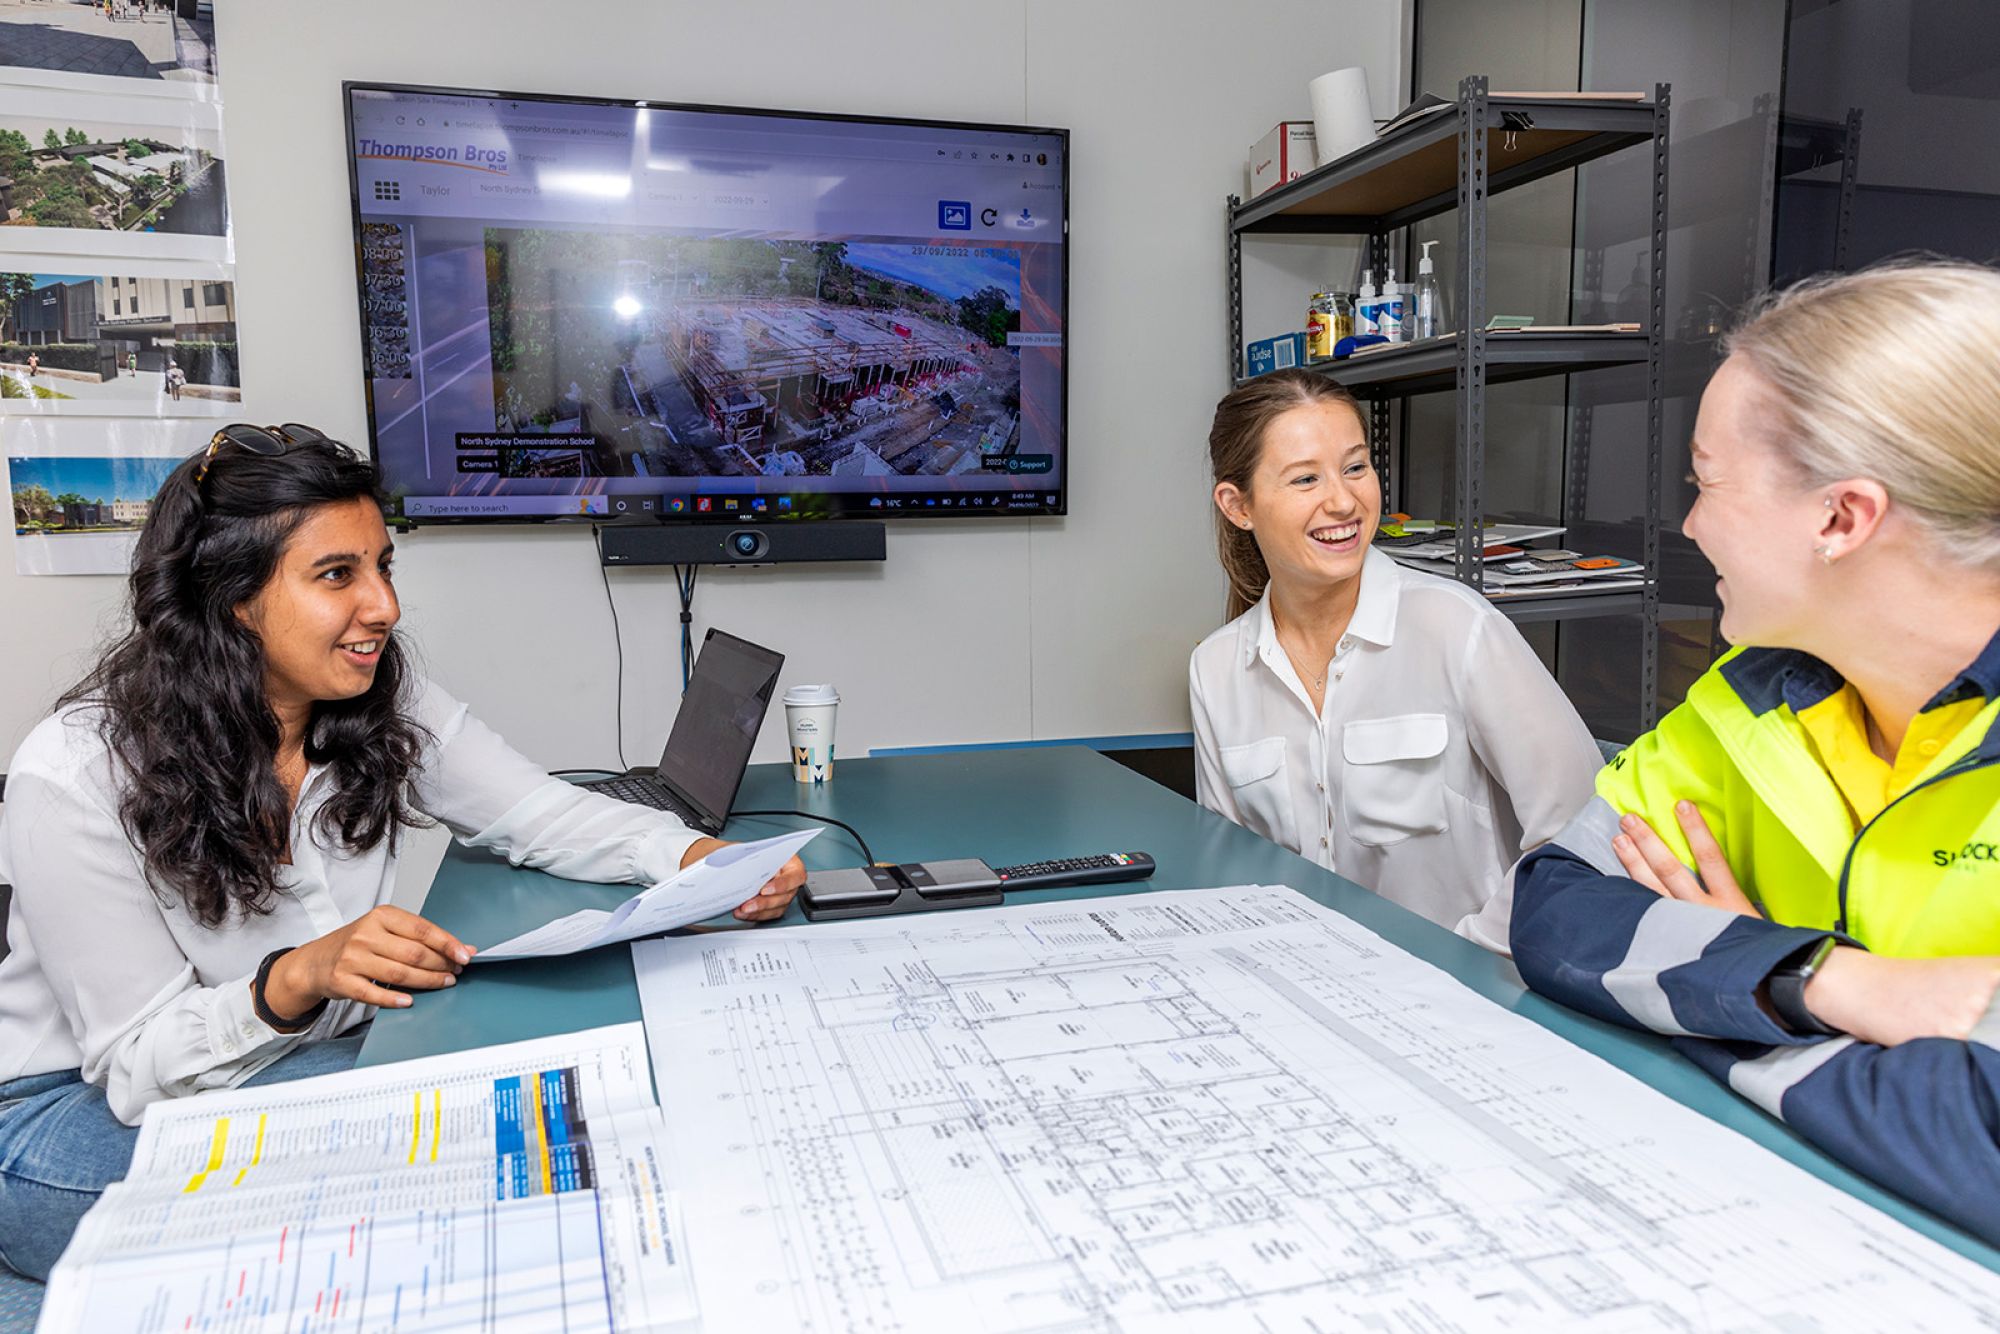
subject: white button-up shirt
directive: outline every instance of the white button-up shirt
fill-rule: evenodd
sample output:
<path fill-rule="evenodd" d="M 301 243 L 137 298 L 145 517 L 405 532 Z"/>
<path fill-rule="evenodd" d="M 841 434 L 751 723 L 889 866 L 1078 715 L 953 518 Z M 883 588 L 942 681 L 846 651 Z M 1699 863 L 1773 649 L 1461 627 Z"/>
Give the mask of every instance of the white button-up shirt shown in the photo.
<path fill-rule="evenodd" d="M 1191 655 L 1190 678 L 1198 799 L 1206 807 L 1444 926 L 1458 927 L 1500 893 L 1511 864 L 1556 833 L 1590 799 L 1601 755 L 1576 712 L 1516 628 L 1483 597 L 1455 581 L 1405 569 L 1373 549 L 1365 557 L 1356 609 L 1329 665 L 1319 714 L 1276 635 L 1268 597 L 1203 641 Z M 1462 928 L 1474 939 L 1504 950 L 1506 895 L 1495 901 L 1499 922 Z"/>
<path fill-rule="evenodd" d="M 15 886 L 6 958 L 0 961 L 0 1079 L 80 1067 L 85 1079 L 105 1087 L 112 1112 L 131 1125 L 152 1101 L 237 1085 L 306 1038 L 332 1037 L 369 1019 L 373 1007 L 337 999 L 304 1034 L 280 1034 L 255 1016 L 249 982 L 267 953 L 326 935 L 392 899 L 396 858 L 386 841 L 360 854 L 317 842 L 314 817 L 335 789 L 331 771 L 314 765 L 303 780 L 291 825 L 292 864 L 279 869 L 281 890 L 270 913 L 235 918 L 218 929 L 198 925 L 173 896 L 156 895 L 117 815 L 120 788 L 91 711 L 79 705 L 45 720 L 31 732 L 11 761 L 0 819 L 0 879 Z M 511 861 L 575 880 L 652 882 L 673 875 L 698 835 L 671 815 L 591 793 L 554 778 L 514 750 L 440 688 L 420 685 L 412 714 L 432 734 L 410 793 L 413 804 L 472 846 L 495 849 Z"/>

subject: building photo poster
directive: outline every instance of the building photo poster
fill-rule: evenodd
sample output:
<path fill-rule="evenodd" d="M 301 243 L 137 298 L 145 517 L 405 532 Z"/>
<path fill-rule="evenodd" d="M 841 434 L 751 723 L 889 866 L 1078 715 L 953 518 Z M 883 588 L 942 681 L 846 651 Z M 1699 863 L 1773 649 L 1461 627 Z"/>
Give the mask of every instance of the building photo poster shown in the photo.
<path fill-rule="evenodd" d="M 128 571 L 134 542 L 162 482 L 188 456 L 205 448 L 213 433 L 213 423 L 135 419 L 96 420 L 14 419 L 0 422 L 14 530 L 15 570 L 22 575 L 124 574 Z"/>
<path fill-rule="evenodd" d="M 0 0 L 0 434 L 14 523 L 15 569 L 20 574 L 123 574 L 160 482 L 185 456 L 204 448 L 218 423 L 242 417 L 233 245 L 213 26 L 206 6 L 145 1 Z"/>
<path fill-rule="evenodd" d="M 213 100 L 217 71 L 211 6 L 190 0 L 85 0 L 0 0 L 0 77 L 20 85 L 47 88 L 109 89 L 165 98 Z"/>
<path fill-rule="evenodd" d="M 132 274 L 11 272 L 0 266 L 0 414 L 234 417 L 239 414 L 240 390 L 233 282 L 199 275 L 145 276 Z"/>
<path fill-rule="evenodd" d="M 219 103 L 180 101 L 105 92 L 28 89 L 6 85 L 7 67 L 0 65 L 0 251 L 221 262 L 231 259 L 226 160 Z"/>

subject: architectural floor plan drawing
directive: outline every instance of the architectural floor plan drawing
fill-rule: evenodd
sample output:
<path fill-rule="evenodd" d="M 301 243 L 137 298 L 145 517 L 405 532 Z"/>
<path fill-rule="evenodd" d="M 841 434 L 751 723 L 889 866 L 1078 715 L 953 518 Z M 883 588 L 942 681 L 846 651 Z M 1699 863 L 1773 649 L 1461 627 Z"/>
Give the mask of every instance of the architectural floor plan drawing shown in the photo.
<path fill-rule="evenodd" d="M 672 1139 L 667 1178 L 686 1206 L 686 1238 L 704 1325 L 711 1330 L 1029 1331 L 1203 1329 L 1417 1331 L 1954 1330 L 2000 1326 L 2000 1279 L 1288 889 L 1252 887 L 1139 895 L 641 943 L 634 947 L 656 1080 Z"/>

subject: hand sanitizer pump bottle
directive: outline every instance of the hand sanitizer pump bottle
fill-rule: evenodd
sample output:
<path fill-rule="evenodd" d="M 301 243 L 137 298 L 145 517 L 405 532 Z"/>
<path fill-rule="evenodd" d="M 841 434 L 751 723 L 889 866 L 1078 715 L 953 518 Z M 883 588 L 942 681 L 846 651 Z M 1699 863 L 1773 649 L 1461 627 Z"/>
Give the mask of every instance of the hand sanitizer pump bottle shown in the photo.
<path fill-rule="evenodd" d="M 1430 248 L 1438 242 L 1433 240 L 1423 242 L 1415 294 L 1414 338 L 1429 339 L 1450 331 L 1449 317 L 1445 305 L 1443 292 L 1436 274 Z"/>
<path fill-rule="evenodd" d="M 1381 334 L 1392 343 L 1404 341 L 1407 337 L 1405 300 L 1395 277 L 1395 271 L 1392 262 L 1379 300 L 1376 332 Z"/>
<path fill-rule="evenodd" d="M 1378 322 L 1379 310 L 1372 269 L 1364 269 L 1360 288 L 1356 299 L 1354 319 L 1354 335 L 1359 336 L 1379 333 Z"/>

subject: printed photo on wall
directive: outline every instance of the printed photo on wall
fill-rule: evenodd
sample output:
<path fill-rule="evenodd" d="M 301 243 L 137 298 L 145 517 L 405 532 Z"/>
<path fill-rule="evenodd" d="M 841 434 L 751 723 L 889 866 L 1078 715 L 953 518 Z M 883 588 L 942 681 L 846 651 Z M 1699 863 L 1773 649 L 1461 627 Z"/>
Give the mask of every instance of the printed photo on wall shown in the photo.
<path fill-rule="evenodd" d="M 212 95 L 217 77 L 211 4 L 187 0 L 0 0 L 0 77 L 54 86 L 89 87 L 94 81 L 117 80 L 118 86 L 168 95 Z"/>
<path fill-rule="evenodd" d="M 234 283 L 204 278 L 0 271 L 0 413 L 181 417 L 234 416 L 241 410 Z"/>
<path fill-rule="evenodd" d="M 58 115 L 12 115 L 0 108 L 0 244 L 9 249 L 77 249 L 52 233 L 67 231 L 132 237 L 134 247 L 118 253 L 165 254 L 137 238 L 159 236 L 222 238 L 229 232 L 229 210 L 220 132 L 193 125 L 115 121 Z M 102 253 L 100 244 L 84 248 Z"/>
<path fill-rule="evenodd" d="M 84 574 L 123 574 L 128 570 L 133 544 L 162 482 L 183 460 L 205 448 L 215 424 L 194 421 L 72 420 L 18 420 L 8 423 L 5 465 L 12 512 L 16 571 L 25 575 Z"/>

